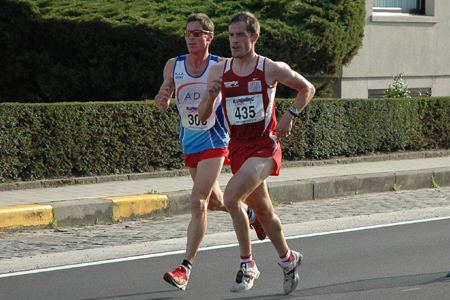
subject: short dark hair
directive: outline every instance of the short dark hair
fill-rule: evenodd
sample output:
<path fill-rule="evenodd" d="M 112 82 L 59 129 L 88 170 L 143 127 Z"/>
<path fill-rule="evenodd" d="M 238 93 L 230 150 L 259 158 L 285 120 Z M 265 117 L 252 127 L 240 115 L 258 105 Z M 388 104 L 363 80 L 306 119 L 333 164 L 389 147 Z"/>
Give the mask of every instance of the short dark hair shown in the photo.
<path fill-rule="evenodd" d="M 230 26 L 233 23 L 241 22 L 242 21 L 246 23 L 247 27 L 247 31 L 251 33 L 252 34 L 256 33 L 260 34 L 260 24 L 258 20 L 252 13 L 248 12 L 240 12 L 235 15 L 232 18 L 229 23 Z"/>
<path fill-rule="evenodd" d="M 191 14 L 187 19 L 187 20 L 186 24 L 191 22 L 195 22 L 197 21 L 201 23 L 203 27 L 203 29 L 209 31 L 214 32 L 214 24 L 210 18 L 205 14 L 201 13 L 196 13 L 198 14 Z"/>

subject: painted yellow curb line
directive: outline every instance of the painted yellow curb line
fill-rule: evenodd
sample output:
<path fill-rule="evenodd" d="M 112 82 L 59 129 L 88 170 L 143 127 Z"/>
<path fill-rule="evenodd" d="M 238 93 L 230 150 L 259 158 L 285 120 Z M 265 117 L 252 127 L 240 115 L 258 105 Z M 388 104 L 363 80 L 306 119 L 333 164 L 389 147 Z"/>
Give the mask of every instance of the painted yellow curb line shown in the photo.
<path fill-rule="evenodd" d="M 121 217 L 128 218 L 133 215 L 136 216 L 145 215 L 153 212 L 157 210 L 167 209 L 169 204 L 167 195 L 155 194 L 143 194 L 141 195 L 122 196 L 112 197 L 106 197 L 102 199 L 111 200 L 113 203 L 113 219 L 116 220 L 120 219 Z"/>
<path fill-rule="evenodd" d="M 33 226 L 48 225 L 53 222 L 53 207 L 50 205 L 34 204 L 29 205 L 20 205 L 0 207 L 0 228 L 15 228 L 25 226 Z"/>

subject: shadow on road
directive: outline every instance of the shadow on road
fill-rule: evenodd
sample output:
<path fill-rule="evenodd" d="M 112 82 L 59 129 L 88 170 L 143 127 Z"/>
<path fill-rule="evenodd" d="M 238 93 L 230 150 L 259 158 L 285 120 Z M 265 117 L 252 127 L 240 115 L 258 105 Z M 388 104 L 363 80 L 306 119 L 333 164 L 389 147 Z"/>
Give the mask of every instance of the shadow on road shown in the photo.
<path fill-rule="evenodd" d="M 378 278 L 355 281 L 312 288 L 308 289 L 302 289 L 297 291 L 296 296 L 313 296 L 330 294 L 334 294 L 365 291 L 399 287 L 406 287 L 424 285 L 440 282 L 450 282 L 450 278 L 445 273 L 439 272 L 440 273 L 435 273 L 412 275 L 394 277 Z"/>

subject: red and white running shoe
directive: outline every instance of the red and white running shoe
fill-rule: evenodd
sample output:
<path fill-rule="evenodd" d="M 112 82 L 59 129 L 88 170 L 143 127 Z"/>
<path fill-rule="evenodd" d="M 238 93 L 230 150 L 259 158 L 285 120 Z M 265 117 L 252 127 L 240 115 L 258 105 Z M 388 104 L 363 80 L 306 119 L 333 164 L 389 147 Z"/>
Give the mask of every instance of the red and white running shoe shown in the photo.
<path fill-rule="evenodd" d="M 166 272 L 163 277 L 165 281 L 181 290 L 185 290 L 187 286 L 189 278 L 189 277 L 186 270 L 183 266 L 179 266 L 179 267 L 170 272 Z"/>
<path fill-rule="evenodd" d="M 255 221 L 252 223 L 250 223 L 250 228 L 255 230 L 257 236 L 259 240 L 263 240 L 266 238 L 266 234 L 261 223 L 260 222 L 256 217 L 254 210 L 253 210 L 249 205 L 247 214 L 250 220 L 255 217 Z"/>
<path fill-rule="evenodd" d="M 232 292 L 242 292 L 250 290 L 253 286 L 254 280 L 258 278 L 260 274 L 260 272 L 257 267 L 255 263 L 253 261 L 253 265 L 252 263 L 241 263 L 240 267 L 237 274 L 236 279 L 233 283 L 230 290 Z"/>
<path fill-rule="evenodd" d="M 283 289 L 286 295 L 290 294 L 291 292 L 295 290 L 299 282 L 299 277 L 298 268 L 301 264 L 303 261 L 303 256 L 301 253 L 291 250 L 292 256 L 293 256 L 293 260 L 294 261 L 285 263 L 279 264 L 280 266 L 283 270 L 284 278 L 283 285 Z"/>
<path fill-rule="evenodd" d="M 263 241 L 266 237 L 266 234 L 264 230 L 262 225 L 258 219 L 256 219 L 251 225 L 250 223 L 250 227 L 254 229 L 259 240 Z"/>

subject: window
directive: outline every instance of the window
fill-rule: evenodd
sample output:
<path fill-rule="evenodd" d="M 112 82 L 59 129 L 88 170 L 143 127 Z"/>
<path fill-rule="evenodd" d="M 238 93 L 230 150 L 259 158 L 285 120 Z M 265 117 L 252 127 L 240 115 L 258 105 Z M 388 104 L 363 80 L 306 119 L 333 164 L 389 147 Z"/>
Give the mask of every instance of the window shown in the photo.
<path fill-rule="evenodd" d="M 438 0 L 373 0 L 373 9 L 371 19 L 372 22 L 397 23 L 423 23 L 434 24 L 440 20 L 436 15 L 435 3 Z"/>
<path fill-rule="evenodd" d="M 420 14 L 425 15 L 425 0 L 373 0 L 373 7 L 374 5 L 373 12 L 384 12 L 405 13 Z"/>

